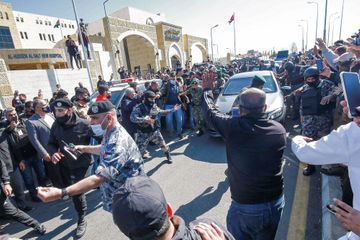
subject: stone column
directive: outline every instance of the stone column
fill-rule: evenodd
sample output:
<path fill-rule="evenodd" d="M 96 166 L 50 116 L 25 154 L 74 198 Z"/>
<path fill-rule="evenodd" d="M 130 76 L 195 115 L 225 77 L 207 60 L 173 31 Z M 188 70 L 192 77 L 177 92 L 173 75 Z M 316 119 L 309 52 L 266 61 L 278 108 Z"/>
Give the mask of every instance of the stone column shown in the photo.
<path fill-rule="evenodd" d="M 7 107 L 11 107 L 11 103 L 13 96 L 13 92 L 11 87 L 9 78 L 8 78 L 6 65 L 3 59 L 0 59 L 0 107 L 4 107 L 3 108 Z"/>

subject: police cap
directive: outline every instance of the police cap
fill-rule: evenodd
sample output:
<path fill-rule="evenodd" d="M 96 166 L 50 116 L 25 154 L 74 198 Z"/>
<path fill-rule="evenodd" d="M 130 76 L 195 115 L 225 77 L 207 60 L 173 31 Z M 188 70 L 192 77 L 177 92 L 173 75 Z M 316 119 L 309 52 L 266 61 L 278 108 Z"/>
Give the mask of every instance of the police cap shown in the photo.
<path fill-rule="evenodd" d="M 68 99 L 64 98 L 58 98 L 60 99 L 56 99 L 52 104 L 53 107 L 58 108 L 69 108 L 73 107 L 73 103 Z"/>
<path fill-rule="evenodd" d="M 106 100 L 105 101 L 93 102 L 95 103 L 91 104 L 87 113 L 87 115 L 94 115 L 108 112 L 115 108 L 115 107 L 110 101 Z"/>

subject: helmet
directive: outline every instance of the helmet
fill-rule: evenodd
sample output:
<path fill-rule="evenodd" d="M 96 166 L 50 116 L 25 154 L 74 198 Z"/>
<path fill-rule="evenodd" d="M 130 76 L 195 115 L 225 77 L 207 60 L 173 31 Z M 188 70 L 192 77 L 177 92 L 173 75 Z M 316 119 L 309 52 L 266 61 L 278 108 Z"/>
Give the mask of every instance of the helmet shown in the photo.
<path fill-rule="evenodd" d="M 290 61 L 289 61 L 285 63 L 284 67 L 288 72 L 292 72 L 293 71 L 295 67 L 293 63 Z"/>
<path fill-rule="evenodd" d="M 312 77 L 310 76 L 317 78 L 319 77 L 320 73 L 318 69 L 316 68 L 318 67 L 310 67 L 305 70 L 303 75 L 305 80 L 309 77 Z"/>

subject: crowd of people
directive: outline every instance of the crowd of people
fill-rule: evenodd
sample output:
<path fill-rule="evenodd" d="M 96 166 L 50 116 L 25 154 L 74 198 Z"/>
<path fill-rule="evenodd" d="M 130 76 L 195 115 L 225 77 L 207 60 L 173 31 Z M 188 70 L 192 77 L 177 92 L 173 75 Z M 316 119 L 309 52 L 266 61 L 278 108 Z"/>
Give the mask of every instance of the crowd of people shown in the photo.
<path fill-rule="evenodd" d="M 360 212 L 359 165 L 356 160 L 359 152 L 360 107 L 356 109 L 357 114 L 351 120 L 348 116 L 340 76 L 341 72 L 360 72 L 360 47 L 350 40 L 337 42 L 330 47 L 321 39 L 317 39 L 315 47 L 307 52 L 292 55 L 279 66 L 273 61 L 266 65 L 260 60 L 254 65 L 241 60 L 225 65 L 208 62 L 194 66 L 190 69 L 167 69 L 153 74 L 152 78 L 161 80 L 161 84 L 156 80 L 149 81 L 144 92 L 139 91 L 135 82 L 128 85 L 119 109 L 110 102 L 110 84 L 100 76 L 97 83 L 98 95 L 94 103 L 90 103 L 90 92 L 80 83 L 75 89 L 75 95 L 71 97 L 59 84 L 50 101 L 44 99 L 41 89 L 31 101 L 27 101 L 27 96 L 15 91 L 12 107 L 3 110 L 0 132 L 0 160 L 2 189 L 0 201 L 0 214 L 10 217 L 34 229 L 40 234 L 46 234 L 46 228 L 26 213 L 32 209 L 25 197 L 23 186 L 28 190 L 31 200 L 48 202 L 71 197 L 77 214 L 76 238 L 80 238 L 86 233 L 86 192 L 100 187 L 104 210 L 112 213 L 114 222 L 129 239 L 274 239 L 285 203 L 283 188 L 283 156 L 287 140 L 286 130 L 282 124 L 267 118 L 266 94 L 262 89 L 266 81 L 261 75 L 255 75 L 251 85 L 240 92 L 234 104 L 239 110 L 239 116 L 221 113 L 214 102 L 230 77 L 238 73 L 255 70 L 271 70 L 281 86 L 289 86 L 285 97 L 290 119 L 299 123 L 302 136 L 293 137 L 292 150 L 300 161 L 308 164 L 303 172 L 306 177 L 315 172 L 315 165 L 322 165 L 321 173 L 340 176 L 342 184 L 342 200 L 335 199 L 331 207 L 339 219 L 350 232 L 342 239 L 360 239 Z M 163 150 L 168 163 L 172 163 L 171 150 L 161 134 L 165 130 L 182 140 L 186 127 L 200 136 L 206 133 L 206 125 L 211 125 L 225 139 L 228 167 L 226 173 L 230 187 L 232 201 L 226 218 L 227 228 L 209 219 L 199 219 L 186 225 L 180 216 L 174 216 L 162 190 L 157 183 L 147 176 L 143 166 L 148 154 L 147 144 L 154 144 Z M 120 78 L 127 78 L 125 69 L 119 69 Z M 121 124 L 118 119 L 118 110 L 121 111 Z M 317 64 L 320 59 L 322 68 Z"/>

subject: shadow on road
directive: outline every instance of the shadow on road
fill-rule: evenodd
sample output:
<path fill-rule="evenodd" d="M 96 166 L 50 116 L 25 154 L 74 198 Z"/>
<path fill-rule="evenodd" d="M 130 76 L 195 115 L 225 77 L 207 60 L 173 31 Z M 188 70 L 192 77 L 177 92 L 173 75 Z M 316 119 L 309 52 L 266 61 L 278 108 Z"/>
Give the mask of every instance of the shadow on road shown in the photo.
<path fill-rule="evenodd" d="M 228 190 L 229 186 L 227 178 L 223 181 L 218 183 L 217 188 L 213 191 L 214 187 L 212 186 L 207 188 L 198 196 L 190 202 L 179 207 L 175 213 L 177 215 L 181 216 L 186 222 L 190 222 L 194 220 L 201 215 L 207 212 L 213 208 L 219 203 L 221 199 L 223 194 Z"/>
<path fill-rule="evenodd" d="M 61 233 L 73 225 L 77 223 L 77 214 L 74 208 L 72 200 L 65 201 L 61 200 L 56 202 L 48 203 L 41 203 L 33 204 L 35 208 L 34 210 L 28 213 L 31 216 L 37 216 L 35 217 L 40 223 L 44 223 L 56 217 L 60 216 L 61 219 L 67 219 L 66 223 L 59 226 L 53 230 L 48 232 L 43 236 L 38 237 L 37 239 L 55 239 Z M 35 231 L 31 231 L 32 229 L 14 221 L 10 221 L 3 229 L 4 232 L 11 235 L 14 235 L 29 228 L 29 231 L 26 231 L 25 235 L 21 236 L 21 239 L 26 239 L 33 238 L 38 236 Z M 101 194 L 100 191 L 92 191 L 86 195 L 87 205 L 87 215 L 95 211 L 102 206 Z M 73 230 L 62 239 L 70 239 L 74 234 Z M 7 222 L 0 221 L 0 225 L 7 223 L 8 219 Z M 74 225 L 74 230 L 76 227 Z"/>

